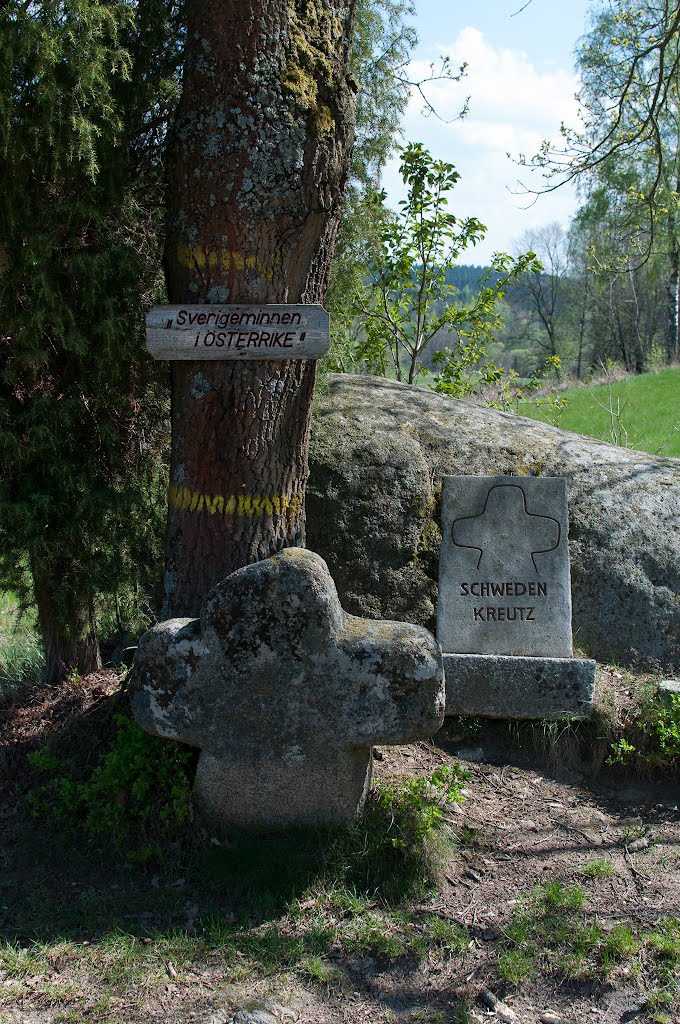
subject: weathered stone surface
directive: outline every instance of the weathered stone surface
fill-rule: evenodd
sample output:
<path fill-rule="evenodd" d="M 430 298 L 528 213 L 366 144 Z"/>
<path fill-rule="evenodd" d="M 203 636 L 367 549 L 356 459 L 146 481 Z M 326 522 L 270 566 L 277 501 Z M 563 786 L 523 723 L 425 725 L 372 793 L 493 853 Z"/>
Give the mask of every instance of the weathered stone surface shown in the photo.
<path fill-rule="evenodd" d="M 618 448 L 520 417 L 373 377 L 333 376 L 318 399 L 313 428 L 307 508 L 307 544 L 327 560 L 345 608 L 357 614 L 419 622 L 434 630 L 440 539 L 440 482 L 443 475 L 566 476 L 569 507 L 574 641 L 576 648 L 600 659 L 664 666 L 671 673 L 680 659 L 680 462 Z"/>
<path fill-rule="evenodd" d="M 595 682 L 595 661 L 585 659 L 453 654 L 444 654 L 447 714 L 477 716 L 490 718 L 537 719 L 585 718 L 591 715 Z"/>
<path fill-rule="evenodd" d="M 205 819 L 219 831 L 234 825 L 311 823 L 349 820 L 357 814 L 370 784 L 371 745 L 401 743 L 431 735 L 441 724 L 445 704 L 441 654 L 434 638 L 424 628 L 406 623 L 364 620 L 344 613 L 325 562 L 310 551 L 294 548 L 235 572 L 208 594 L 199 620 L 175 619 L 159 624 L 141 638 L 132 679 L 134 715 L 142 727 L 155 734 L 175 738 L 202 748 L 195 784 L 195 800 Z"/>
<path fill-rule="evenodd" d="M 585 718 L 592 709 L 595 679 L 595 661 L 572 659 L 571 611 L 566 484 L 564 477 L 446 476 L 442 486 L 442 529 L 437 620 L 437 636 L 444 652 L 448 714 L 527 719 Z"/>
<path fill-rule="evenodd" d="M 265 1010 L 259 1009 L 249 1010 L 241 1009 L 234 1014 L 233 1019 L 233 1024 L 276 1024 L 276 1018 L 271 1014 Z"/>
<path fill-rule="evenodd" d="M 443 478 L 442 525 L 437 622 L 437 637 L 445 653 L 519 655 L 571 658 L 572 654 L 571 612 L 566 491 L 564 478 L 534 477 L 521 478 L 456 476 Z"/>

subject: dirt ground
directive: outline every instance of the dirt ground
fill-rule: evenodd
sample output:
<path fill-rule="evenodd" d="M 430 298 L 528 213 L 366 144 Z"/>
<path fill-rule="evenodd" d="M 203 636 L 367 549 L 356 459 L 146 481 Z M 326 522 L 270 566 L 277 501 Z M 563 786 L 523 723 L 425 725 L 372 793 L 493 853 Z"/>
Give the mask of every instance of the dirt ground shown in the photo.
<path fill-rule="evenodd" d="M 626 920 L 648 926 L 680 911 L 680 788 L 666 784 L 589 784 L 579 770 L 540 771 L 529 765 L 512 764 L 495 741 L 472 748 L 448 739 L 446 726 L 431 745 L 385 750 L 385 764 L 398 771 L 411 770 L 411 765 L 430 769 L 453 754 L 462 755 L 471 776 L 466 786 L 467 800 L 459 809 L 460 824 L 473 832 L 471 843 L 460 850 L 460 858 L 447 877 L 435 908 L 466 927 L 476 943 L 467 973 L 425 981 L 427 987 L 440 992 L 442 983 L 450 990 L 490 985 L 494 982 L 486 967 L 485 946 L 498 940 L 514 905 L 530 888 L 549 879 L 568 885 L 580 882 L 583 867 L 594 859 L 609 858 L 614 872 L 590 889 L 584 911 L 608 923 Z M 504 996 L 504 1002 L 516 1013 L 518 1021 L 535 1021 L 549 1011 L 577 1024 L 599 1020 L 607 1024 L 634 1019 L 641 1007 L 638 985 L 623 972 L 613 982 L 599 986 L 589 983 L 568 988 L 543 976 Z M 472 1010 L 472 1018 L 493 1019 L 493 1013 Z"/>
<path fill-rule="evenodd" d="M 497 952 L 513 910 L 535 886 L 556 881 L 567 887 L 579 883 L 587 894 L 582 913 L 609 928 L 626 921 L 645 929 L 680 912 L 680 786 L 672 782 L 620 781 L 601 772 L 595 778 L 558 744 L 552 751 L 548 766 L 533 754 L 518 755 L 499 729 L 483 730 L 471 740 L 460 735 L 450 720 L 431 742 L 377 750 L 375 767 L 378 778 L 430 773 L 437 765 L 460 762 L 469 770 L 465 801 L 448 813 L 459 842 L 443 871 L 437 893 L 412 911 L 462 925 L 470 941 L 459 955 L 404 962 L 332 954 L 343 982 L 306 979 L 293 972 L 260 974 L 237 984 L 227 984 L 220 956 L 208 956 L 178 972 L 170 965 L 165 983 L 138 987 L 111 1001 L 106 1012 L 78 1015 L 69 1002 L 46 1001 L 42 977 L 24 978 L 19 992 L 0 969 L 0 1023 L 5 1024 L 57 1024 L 70 1021 L 146 1021 L 156 1024 L 264 1024 L 279 1020 L 313 1024 L 414 1022 L 504 1022 L 511 1024 L 620 1024 L 650 1020 L 644 998 L 644 980 L 624 962 L 604 981 L 566 981 L 547 971 L 515 986 L 498 983 Z M 10 870 L 15 853 L 12 794 L 21 792 L 21 754 L 54 732 L 65 720 L 81 718 L 94 746 L 97 741 L 97 709 L 119 685 L 113 676 L 103 675 L 78 693 L 55 691 L 5 709 L 4 752 L 0 751 L 0 838 L 0 870 Z M 612 870 L 591 884 L 584 881 L 583 867 L 606 857 Z M 670 1024 L 680 1024 L 680 1009 L 666 1010 Z"/>

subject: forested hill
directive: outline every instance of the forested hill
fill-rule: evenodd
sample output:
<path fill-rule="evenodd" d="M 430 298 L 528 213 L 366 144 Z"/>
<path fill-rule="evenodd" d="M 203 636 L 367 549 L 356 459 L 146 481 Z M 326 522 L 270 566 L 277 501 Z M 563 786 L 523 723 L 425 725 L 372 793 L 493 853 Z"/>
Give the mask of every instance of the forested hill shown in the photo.
<path fill-rule="evenodd" d="M 471 265 L 464 264 L 446 268 L 446 283 L 455 286 L 456 292 L 453 302 L 466 302 L 478 293 L 483 284 L 496 284 L 502 275 L 499 271 L 495 271 L 487 266 Z M 508 303 L 526 312 L 531 306 L 531 299 L 521 280 L 509 283 L 506 294 Z"/>
<path fill-rule="evenodd" d="M 476 294 L 483 284 L 496 284 L 502 275 L 499 271 L 495 271 L 487 266 L 461 264 L 446 268 L 446 282 L 455 287 L 461 298 Z M 521 294 L 524 290 L 519 282 L 511 282 L 508 289 L 509 295 L 517 291 Z"/>
<path fill-rule="evenodd" d="M 472 289 L 476 291 L 489 268 L 476 265 L 468 265 L 464 264 L 447 268 L 446 277 L 447 283 L 453 285 L 461 292 L 468 288 Z"/>

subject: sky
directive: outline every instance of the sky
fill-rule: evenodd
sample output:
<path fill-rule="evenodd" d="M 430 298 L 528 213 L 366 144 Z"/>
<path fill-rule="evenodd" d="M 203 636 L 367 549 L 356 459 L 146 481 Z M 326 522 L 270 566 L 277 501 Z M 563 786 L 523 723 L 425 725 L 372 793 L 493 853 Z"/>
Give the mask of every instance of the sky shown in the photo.
<path fill-rule="evenodd" d="M 426 77 L 431 63 L 446 53 L 455 67 L 467 60 L 468 71 L 461 83 L 441 82 L 427 86 L 427 96 L 443 119 L 454 118 L 469 95 L 469 112 L 465 118 L 447 123 L 433 116 L 423 117 L 423 98 L 413 92 L 403 123 L 404 140 L 423 143 L 433 156 L 453 163 L 462 176 L 449 198 L 449 209 L 460 216 L 475 216 L 489 228 L 485 241 L 462 253 L 460 263 L 486 264 L 495 250 L 517 251 L 523 233 L 557 221 L 566 227 L 577 206 L 575 191 L 567 186 L 546 195 L 526 194 L 526 187 L 539 189 L 543 180 L 506 156 L 535 155 L 543 139 L 559 140 L 560 124 L 578 125 L 575 95 L 578 85 L 573 56 L 577 41 L 586 30 L 591 0 L 531 0 L 522 11 L 525 0 L 478 0 L 474 3 L 451 0 L 415 0 L 415 24 L 420 38 L 408 74 L 413 79 Z M 392 207 L 404 196 L 396 158 L 389 162 L 382 179 Z"/>

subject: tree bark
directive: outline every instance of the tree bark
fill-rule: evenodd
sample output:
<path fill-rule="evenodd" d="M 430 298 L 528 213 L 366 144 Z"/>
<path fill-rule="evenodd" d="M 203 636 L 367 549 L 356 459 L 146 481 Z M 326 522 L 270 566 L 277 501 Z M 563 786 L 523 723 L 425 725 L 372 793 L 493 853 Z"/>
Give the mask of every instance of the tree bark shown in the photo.
<path fill-rule="evenodd" d="M 673 220 L 668 228 L 673 232 L 670 239 L 669 252 L 670 273 L 667 280 L 668 315 L 666 337 L 666 361 L 669 366 L 680 358 L 680 318 L 679 314 L 680 292 L 680 247 L 675 232 L 675 226 Z"/>
<path fill-rule="evenodd" d="M 171 303 L 312 303 L 324 301 L 353 140 L 354 102 L 348 70 L 355 0 L 232 0 L 190 0 L 183 94 L 169 146 L 169 192 L 166 273 Z M 288 546 L 304 544 L 304 500 L 315 363 L 309 361 L 187 362 L 173 364 L 171 477 L 167 542 L 164 613 L 168 616 L 196 616 L 207 590 L 233 571 Z"/>
<path fill-rule="evenodd" d="M 45 681 L 50 685 L 58 685 L 70 671 L 75 670 L 81 677 L 102 667 L 97 632 L 93 598 L 84 601 L 74 598 L 70 608 L 64 608 L 63 600 L 55 601 L 54 588 L 50 581 L 34 570 L 33 574 L 35 599 L 38 613 L 38 620 L 44 645 L 45 665 Z"/>

